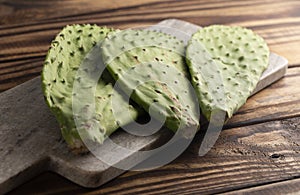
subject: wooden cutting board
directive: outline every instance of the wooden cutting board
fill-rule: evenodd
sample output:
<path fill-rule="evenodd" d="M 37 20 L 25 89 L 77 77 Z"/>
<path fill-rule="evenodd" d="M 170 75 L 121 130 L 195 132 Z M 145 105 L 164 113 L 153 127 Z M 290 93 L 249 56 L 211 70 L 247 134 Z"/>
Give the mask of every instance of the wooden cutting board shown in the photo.
<path fill-rule="evenodd" d="M 81 155 L 75 155 L 70 153 L 61 136 L 59 126 L 44 101 L 41 89 L 40 76 L 14 88 L 0 94 L 0 180 L 0 194 L 5 193 L 42 172 L 49 170 L 55 172 L 84 187 L 97 187 L 114 178 L 125 171 L 107 165 L 99 160 L 91 154 Z M 162 142 L 166 138 L 171 136 L 170 130 L 164 129 L 155 134 L 147 137 L 139 137 L 128 134 L 122 131 L 118 131 L 111 136 L 115 143 L 119 143 L 134 151 L 151 148 Z M 270 65 L 263 75 L 253 94 L 269 85 L 284 76 L 287 66 L 287 60 L 281 56 L 271 53 L 270 58 Z M 183 37 L 175 31 L 168 27 L 176 28 L 183 31 L 189 35 L 197 31 L 200 27 L 193 24 L 178 20 L 170 19 L 148 28 L 160 30 L 176 36 L 186 42 L 189 37 Z M 106 153 L 120 163 L 135 153 L 133 152 L 129 154 L 120 153 L 115 151 Z M 105 141 L 101 149 L 105 151 L 113 150 L 111 145 Z"/>

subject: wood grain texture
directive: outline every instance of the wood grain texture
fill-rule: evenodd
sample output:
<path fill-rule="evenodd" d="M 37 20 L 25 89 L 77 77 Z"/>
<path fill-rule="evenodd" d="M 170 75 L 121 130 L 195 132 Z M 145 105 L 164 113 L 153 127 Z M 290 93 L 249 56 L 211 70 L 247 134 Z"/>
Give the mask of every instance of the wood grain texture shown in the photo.
<path fill-rule="evenodd" d="M 76 0 L 60 1 L 37 1 L 5 0 L 0 3 L 0 10 L 5 10 L 0 15 L 0 60 L 0 69 L 5 71 L 0 72 L 0 91 L 6 90 L 40 74 L 40 71 L 50 42 L 63 26 L 74 23 L 96 23 L 100 25 L 106 25 L 118 28 L 134 27 L 152 24 L 167 18 L 175 18 L 182 19 L 203 26 L 216 23 L 246 26 L 254 30 L 265 38 L 269 45 L 272 51 L 286 57 L 289 61 L 291 66 L 296 66 L 300 65 L 300 59 L 297 57 L 299 53 L 300 35 L 300 20 L 299 16 L 300 2 L 295 0 L 290 0 L 286 1 L 276 0 L 260 1 L 262 0 L 232 1 L 223 1 L 219 0 L 215 1 L 194 0 L 184 1 L 162 1 L 148 0 L 140 1 L 134 0 L 126 1 L 91 1 L 87 0 L 81 1 Z M 25 60 L 30 60 L 26 62 L 27 70 L 22 72 L 20 65 Z M 39 67 L 37 67 L 38 61 L 39 58 Z"/>
<path fill-rule="evenodd" d="M 89 190 L 79 187 L 51 173 L 47 173 L 15 190 L 10 194 L 27 193 L 34 193 L 43 194 L 50 193 L 73 194 L 77 193 L 88 194 L 176 194 L 208 194 L 217 193 L 246 188 L 299 177 L 300 161 L 300 127 L 300 117 L 264 123 L 251 126 L 230 129 L 222 132 L 220 137 L 213 149 L 204 157 L 198 157 L 198 150 L 200 135 L 194 141 L 187 151 L 176 160 L 170 164 L 154 170 L 142 172 L 129 172 L 121 176 L 100 188 Z M 51 181 L 49 184 L 47 178 Z M 43 191 L 47 188 L 47 192 Z"/>
<path fill-rule="evenodd" d="M 205 194 L 221 192 L 242 193 L 258 193 L 263 192 L 272 194 L 295 193 L 299 191 L 299 179 L 293 179 L 300 177 L 299 156 L 299 131 L 300 127 L 299 110 L 300 105 L 299 101 L 300 47 L 300 0 L 246 0 L 242 1 L 228 0 L 186 0 L 182 1 L 168 0 L 130 0 L 126 1 L 110 0 L 97 1 L 85 0 L 48 1 L 26 0 L 0 0 L 0 91 L 4 91 L 39 75 L 50 42 L 64 25 L 74 23 L 93 23 L 121 28 L 149 25 L 167 18 L 179 18 L 203 26 L 215 23 L 246 26 L 254 30 L 265 38 L 272 51 L 286 57 L 291 64 L 286 77 L 249 99 L 247 103 L 232 119 L 213 150 L 204 157 L 197 157 L 197 141 L 181 157 L 169 165 L 155 170 L 144 172 L 130 172 L 125 174 L 101 188 L 90 190 L 84 189 L 52 173 L 46 173 L 15 190 L 10 194 L 100 194 L 155 194 L 170 193 L 193 194 Z"/>
<path fill-rule="evenodd" d="M 300 180 L 299 178 L 297 179 L 288 180 L 280 182 L 275 182 L 270 184 L 254 187 L 249 188 L 240 190 L 235 190 L 230 192 L 224 193 L 221 194 L 224 195 L 252 195 L 271 194 L 298 194 L 300 190 Z"/>

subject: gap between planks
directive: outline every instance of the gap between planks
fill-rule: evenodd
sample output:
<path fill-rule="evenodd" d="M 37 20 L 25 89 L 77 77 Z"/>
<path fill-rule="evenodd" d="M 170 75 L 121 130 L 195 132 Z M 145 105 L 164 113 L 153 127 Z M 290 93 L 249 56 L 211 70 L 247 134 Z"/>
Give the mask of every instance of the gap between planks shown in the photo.
<path fill-rule="evenodd" d="M 279 194 L 299 194 L 300 192 L 300 176 L 293 179 L 284 180 L 276 182 L 272 182 L 268 184 L 264 184 L 250 187 L 248 188 L 244 188 L 226 192 L 225 193 L 221 193 L 218 195 L 240 195 L 238 194 L 245 195 L 251 195 L 270 194 L 274 195 Z"/>

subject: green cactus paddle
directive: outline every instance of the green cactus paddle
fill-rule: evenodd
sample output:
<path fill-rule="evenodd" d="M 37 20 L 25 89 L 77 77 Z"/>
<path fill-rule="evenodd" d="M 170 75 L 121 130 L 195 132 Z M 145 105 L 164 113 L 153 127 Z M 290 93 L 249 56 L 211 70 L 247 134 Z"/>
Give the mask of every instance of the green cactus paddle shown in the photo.
<path fill-rule="evenodd" d="M 101 27 L 87 24 L 89 25 L 74 25 L 65 27 L 56 37 L 52 42 L 51 47 L 48 52 L 44 65 L 42 75 L 42 86 L 46 102 L 57 119 L 61 128 L 62 134 L 65 140 L 71 149 L 76 152 L 81 152 L 85 150 L 85 147 L 75 125 L 72 106 L 72 96 L 78 95 L 72 92 L 75 78 L 78 70 L 85 57 L 88 53 L 98 42 L 103 40 L 107 35 L 109 33 L 113 32 L 113 30 L 105 27 Z M 90 131 L 86 133 L 87 139 L 100 143 L 121 125 L 124 125 L 130 122 L 137 117 L 138 113 L 131 105 L 127 105 L 130 111 L 130 116 L 126 115 L 120 115 L 121 119 L 117 122 L 112 112 L 111 99 L 112 99 L 111 94 L 116 94 L 118 103 L 123 106 L 127 104 L 120 94 L 114 92 L 113 85 L 114 81 L 110 76 L 108 72 L 105 72 L 99 80 L 95 92 L 95 111 L 96 115 L 93 119 L 99 124 L 99 128 L 91 130 L 87 127 L 89 126 L 88 121 L 79 128 L 86 127 L 85 131 Z M 89 105 L 82 105 L 84 109 L 81 110 L 82 115 L 86 114 Z M 75 103 L 80 106 L 81 102 L 77 102 Z M 87 83 L 83 83 L 82 85 L 87 85 Z"/>
<path fill-rule="evenodd" d="M 121 87 L 131 98 L 148 112 L 152 104 L 157 105 L 152 107 L 155 118 L 165 123 L 166 126 L 174 131 L 180 128 L 191 127 L 198 128 L 199 125 L 197 112 L 198 106 L 191 93 L 192 87 L 189 87 L 189 75 L 184 58 L 184 53 L 185 49 L 184 44 L 175 37 L 163 33 L 147 30 L 126 30 L 109 36 L 103 41 L 102 48 L 103 61 L 107 64 L 107 68 L 114 78 L 119 82 Z"/>
<path fill-rule="evenodd" d="M 192 37 L 188 44 L 186 53 L 189 70 L 191 74 L 192 82 L 198 96 L 202 112 L 209 121 L 213 110 L 218 110 L 225 111 L 229 118 L 242 106 L 255 88 L 261 75 L 268 65 L 269 57 L 269 49 L 263 39 L 252 31 L 248 29 L 240 27 L 233 27 L 218 25 L 213 25 L 199 30 Z"/>

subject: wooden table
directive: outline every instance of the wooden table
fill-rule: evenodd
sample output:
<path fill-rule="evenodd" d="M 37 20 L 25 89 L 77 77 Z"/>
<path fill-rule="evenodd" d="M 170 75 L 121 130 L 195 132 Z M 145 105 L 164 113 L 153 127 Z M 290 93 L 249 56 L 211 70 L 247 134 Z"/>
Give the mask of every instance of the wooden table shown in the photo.
<path fill-rule="evenodd" d="M 203 26 L 217 23 L 222 24 L 240 25 L 251 28 L 264 37 L 268 43 L 272 51 L 286 57 L 289 61 L 289 68 L 284 79 L 277 82 L 249 99 L 247 103 L 238 111 L 225 128 L 213 149 L 204 157 L 199 157 L 197 137 L 190 147 L 180 157 L 170 164 L 154 170 L 142 172 L 128 172 L 99 188 L 95 189 L 85 189 L 53 173 L 45 173 L 12 191 L 11 194 L 46 194 L 50 193 L 65 194 L 179 194 L 194 194 L 225 193 L 229 194 L 244 193 L 258 193 L 283 194 L 299 192 L 300 188 L 300 76 L 300 0 L 246 0 L 242 1 L 216 0 L 212 1 L 196 0 L 181 1 L 163 0 L 137 0 L 123 1 L 112 0 L 94 1 L 88 0 L 44 1 L 0 0 L 0 91 L 4 91 L 39 75 L 41 70 L 43 61 L 50 42 L 63 26 L 74 23 L 95 23 L 120 28 L 150 25 L 168 18 L 177 18 Z"/>

